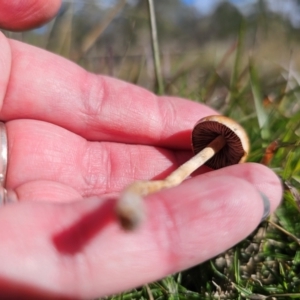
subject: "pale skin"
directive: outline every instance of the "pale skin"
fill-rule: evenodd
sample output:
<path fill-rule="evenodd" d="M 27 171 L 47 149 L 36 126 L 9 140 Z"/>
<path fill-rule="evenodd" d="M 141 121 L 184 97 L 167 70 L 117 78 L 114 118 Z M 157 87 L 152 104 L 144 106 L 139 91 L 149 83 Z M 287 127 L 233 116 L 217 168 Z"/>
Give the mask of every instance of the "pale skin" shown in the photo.
<path fill-rule="evenodd" d="M 177 187 L 165 190 L 145 197 L 148 217 L 139 229 L 130 233 L 121 230 L 114 213 L 114 205 L 121 190 L 134 180 L 162 179 L 190 157 L 190 132 L 196 121 L 204 116 L 217 113 L 210 108 L 184 99 L 169 97 L 158 97 L 139 87 L 111 78 L 90 74 L 74 64 L 53 54 L 25 44 L 7 39 L 0 34 L 0 119 L 6 122 L 8 135 L 9 151 L 7 182 L 10 197 L 19 203 L 0 207 L 0 296 L 11 294 L 26 297 L 72 299 L 88 299 L 120 292 L 160 278 L 202 262 L 234 245 L 254 230 L 260 222 L 263 212 L 263 205 L 258 191 L 262 192 L 270 199 L 272 212 L 278 205 L 281 198 L 281 185 L 276 175 L 264 166 L 246 163 L 211 172 L 203 168 L 193 177 Z M 44 23 L 57 12 L 59 1 L 42 0 L 12 1 L 0 5 L 0 24 L 3 28 L 24 29 Z M 15 16 L 16 8 L 18 12 L 17 21 Z M 142 114 L 146 107 L 148 114 Z"/>

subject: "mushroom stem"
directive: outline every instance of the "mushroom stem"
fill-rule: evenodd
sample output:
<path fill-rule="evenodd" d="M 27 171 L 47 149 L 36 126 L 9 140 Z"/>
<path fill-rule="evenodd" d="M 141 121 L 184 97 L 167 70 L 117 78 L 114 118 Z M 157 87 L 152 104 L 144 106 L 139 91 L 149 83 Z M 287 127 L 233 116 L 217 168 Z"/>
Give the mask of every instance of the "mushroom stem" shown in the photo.
<path fill-rule="evenodd" d="M 123 228 L 128 229 L 134 229 L 139 225 L 144 217 L 144 209 L 142 206 L 142 197 L 166 188 L 170 188 L 178 185 L 218 152 L 226 145 L 226 141 L 222 135 L 219 135 L 202 150 L 182 165 L 163 180 L 143 181 L 137 181 L 128 186 L 123 192 L 117 204 L 117 214 Z"/>
<path fill-rule="evenodd" d="M 223 136 L 219 135 L 202 150 L 170 174 L 163 182 L 167 182 L 163 188 L 169 188 L 178 185 L 189 176 L 197 169 L 201 166 L 207 161 L 211 158 L 225 146 L 226 142 Z M 157 190 L 153 191 L 156 192 Z"/>

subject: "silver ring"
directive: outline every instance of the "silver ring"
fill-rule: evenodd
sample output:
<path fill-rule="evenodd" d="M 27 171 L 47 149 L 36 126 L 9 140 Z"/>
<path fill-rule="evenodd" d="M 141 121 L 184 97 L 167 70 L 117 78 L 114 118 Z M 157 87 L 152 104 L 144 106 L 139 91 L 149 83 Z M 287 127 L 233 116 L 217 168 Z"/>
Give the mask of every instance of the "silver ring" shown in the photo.
<path fill-rule="evenodd" d="M 7 168 L 8 160 L 8 146 L 7 133 L 5 125 L 3 122 L 0 122 L 0 186 L 4 187 L 6 179 Z"/>
<path fill-rule="evenodd" d="M 7 195 L 7 191 L 4 187 L 0 187 L 0 207 L 7 204 L 9 202 L 8 199 Z"/>

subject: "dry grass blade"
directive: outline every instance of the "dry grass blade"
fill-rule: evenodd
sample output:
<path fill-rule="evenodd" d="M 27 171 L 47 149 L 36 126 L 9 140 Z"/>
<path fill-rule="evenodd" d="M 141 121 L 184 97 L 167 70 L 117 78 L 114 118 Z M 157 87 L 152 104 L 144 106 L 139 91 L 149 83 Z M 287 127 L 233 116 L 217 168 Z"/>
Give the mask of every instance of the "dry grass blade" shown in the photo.
<path fill-rule="evenodd" d="M 148 0 L 149 10 L 150 21 L 151 29 L 152 43 L 153 53 L 155 66 L 156 82 L 157 80 L 158 91 L 159 95 L 164 93 L 164 87 L 162 75 L 161 67 L 159 50 L 157 33 L 156 22 L 154 6 L 153 0 Z"/>
<path fill-rule="evenodd" d="M 120 0 L 107 14 L 103 22 L 101 22 L 94 27 L 85 37 L 82 43 L 82 44 L 79 55 L 77 59 L 79 59 L 85 55 L 93 46 L 104 31 L 112 21 L 118 13 L 122 10 L 126 3 L 126 0 Z"/>
<path fill-rule="evenodd" d="M 300 239 L 283 228 L 272 221 L 270 220 L 268 220 L 268 223 L 275 227 L 275 228 L 279 230 L 285 234 L 298 243 L 299 246 L 300 244 Z"/>
<path fill-rule="evenodd" d="M 51 29 L 47 43 L 46 49 L 60 54 L 66 57 L 70 57 L 71 43 L 71 37 L 73 14 L 73 3 L 64 4 L 60 12 L 56 18 Z"/>
<path fill-rule="evenodd" d="M 145 285 L 149 298 L 149 300 L 154 300 L 154 298 L 151 290 L 148 284 Z"/>

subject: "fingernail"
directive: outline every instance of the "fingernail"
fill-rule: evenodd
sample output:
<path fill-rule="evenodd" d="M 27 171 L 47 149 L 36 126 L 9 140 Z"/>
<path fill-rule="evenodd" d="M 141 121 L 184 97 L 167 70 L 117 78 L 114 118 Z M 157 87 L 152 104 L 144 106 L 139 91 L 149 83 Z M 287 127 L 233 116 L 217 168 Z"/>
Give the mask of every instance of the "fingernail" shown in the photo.
<path fill-rule="evenodd" d="M 260 192 L 259 192 L 263 201 L 264 209 L 263 215 L 261 221 L 262 223 L 265 219 L 266 220 L 270 213 L 270 202 L 268 198 L 264 193 Z"/>

